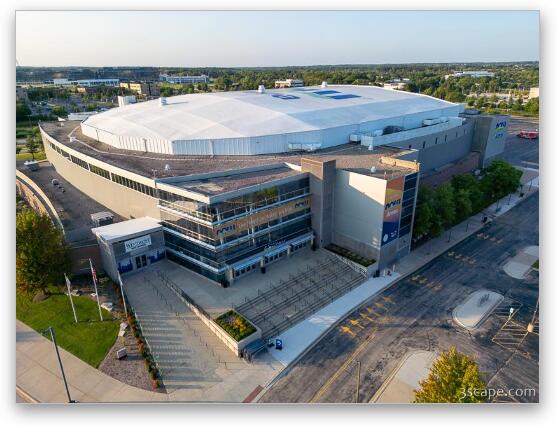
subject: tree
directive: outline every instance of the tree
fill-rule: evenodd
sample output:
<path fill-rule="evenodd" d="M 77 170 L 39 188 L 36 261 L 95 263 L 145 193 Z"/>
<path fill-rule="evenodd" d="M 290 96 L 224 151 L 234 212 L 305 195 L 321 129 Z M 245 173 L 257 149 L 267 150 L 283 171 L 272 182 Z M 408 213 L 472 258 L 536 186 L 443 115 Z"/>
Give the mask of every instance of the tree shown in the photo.
<path fill-rule="evenodd" d="M 413 235 L 415 239 L 418 239 L 429 234 L 433 219 L 434 213 L 431 206 L 431 190 L 426 186 L 421 186 L 419 189 L 417 198 L 415 215 L 413 229 Z"/>
<path fill-rule="evenodd" d="M 424 380 L 420 382 L 420 387 L 415 393 L 415 402 L 420 403 L 479 403 L 487 400 L 486 386 L 479 370 L 478 364 L 471 358 L 464 354 L 457 351 L 455 347 L 451 347 L 448 351 L 443 352 L 433 364 L 428 377 Z"/>
<path fill-rule="evenodd" d="M 520 185 L 520 180 L 523 172 L 517 169 L 510 164 L 502 160 L 494 160 L 484 171 L 480 186 L 488 202 L 493 202 L 502 198 L 508 194 L 516 191 Z"/>
<path fill-rule="evenodd" d="M 524 106 L 524 110 L 534 115 L 538 115 L 539 113 L 539 98 L 533 98 L 528 100 L 528 101 Z"/>
<path fill-rule="evenodd" d="M 49 285 L 62 282 L 64 273 L 70 269 L 69 250 L 62 232 L 57 228 L 46 214 L 39 214 L 31 209 L 26 209 L 17 215 L 16 220 L 16 284 L 19 291 L 32 294 L 39 290 L 46 291 Z"/>
<path fill-rule="evenodd" d="M 31 154 L 33 159 L 35 158 L 34 156 L 38 151 L 40 146 L 40 142 L 36 135 L 34 133 L 30 133 L 27 137 L 26 142 L 26 147 L 27 151 Z"/>
<path fill-rule="evenodd" d="M 456 213 L 453 188 L 450 183 L 444 183 L 437 188 L 433 194 L 432 202 L 434 211 L 440 216 L 441 224 L 445 227 L 450 226 L 455 223 Z"/>
<path fill-rule="evenodd" d="M 464 174 L 460 175 L 455 175 L 451 180 L 451 184 L 455 192 L 456 193 L 463 190 L 467 191 L 472 205 L 472 209 L 471 214 L 477 213 L 481 210 L 486 206 L 485 198 L 483 193 L 480 187 L 480 183 L 476 177 L 469 174 Z"/>
<path fill-rule="evenodd" d="M 473 206 L 469 190 L 465 189 L 454 190 L 455 217 L 455 223 L 460 223 L 471 215 L 473 211 Z"/>
<path fill-rule="evenodd" d="M 24 121 L 28 119 L 30 114 L 31 114 L 31 111 L 26 103 L 21 102 L 17 102 L 16 105 L 16 120 L 17 122 Z"/>
<path fill-rule="evenodd" d="M 53 107 L 52 112 L 55 115 L 59 117 L 62 117 L 67 116 L 67 112 L 65 108 L 62 106 L 58 106 L 58 105 Z"/>

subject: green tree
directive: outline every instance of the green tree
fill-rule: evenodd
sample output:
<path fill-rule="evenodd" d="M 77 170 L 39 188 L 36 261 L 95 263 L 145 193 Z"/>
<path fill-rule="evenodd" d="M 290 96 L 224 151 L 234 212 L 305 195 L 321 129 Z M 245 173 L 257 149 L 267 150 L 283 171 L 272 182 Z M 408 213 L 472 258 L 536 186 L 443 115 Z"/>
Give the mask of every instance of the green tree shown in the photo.
<path fill-rule="evenodd" d="M 17 215 L 16 220 L 16 284 L 19 291 L 32 294 L 39 290 L 46 291 L 49 285 L 62 282 L 64 272 L 68 271 L 70 267 L 69 251 L 62 232 L 57 228 L 46 214 L 39 214 L 31 209 L 26 209 Z"/>
<path fill-rule="evenodd" d="M 463 174 L 461 175 L 455 175 L 451 180 L 451 184 L 455 192 L 456 193 L 463 190 L 467 191 L 472 205 L 472 209 L 471 214 L 477 213 L 481 210 L 486 206 L 485 199 L 484 195 L 480 187 L 480 183 L 476 177 L 472 175 L 468 174 Z"/>
<path fill-rule="evenodd" d="M 434 211 L 440 216 L 441 224 L 445 227 L 450 226 L 455 223 L 456 213 L 453 188 L 450 183 L 444 183 L 437 188 L 434 192 L 432 202 Z"/>
<path fill-rule="evenodd" d="M 413 236 L 415 239 L 419 239 L 424 236 L 429 234 L 434 217 L 434 212 L 432 209 L 431 202 L 432 192 L 430 188 L 426 186 L 421 186 L 419 189 L 417 198 L 415 215 L 413 229 Z"/>
<path fill-rule="evenodd" d="M 62 106 L 58 106 L 58 105 L 54 107 L 53 106 L 52 113 L 55 115 L 59 117 L 62 117 L 67 116 L 67 112 L 65 108 Z"/>
<path fill-rule="evenodd" d="M 528 101 L 524 106 L 524 110 L 534 115 L 538 115 L 539 113 L 539 98 L 533 98 L 528 100 Z"/>
<path fill-rule="evenodd" d="M 420 382 L 420 387 L 415 393 L 415 403 L 478 403 L 487 401 L 486 392 L 486 385 L 479 370 L 478 364 L 473 359 L 466 355 L 457 351 L 455 347 L 451 347 L 448 351 L 442 353 L 439 357 L 433 364 L 428 377 L 424 380 Z"/>
<path fill-rule="evenodd" d="M 28 119 L 30 114 L 31 114 L 31 111 L 26 103 L 21 102 L 17 102 L 16 105 L 16 120 L 17 122 L 24 121 Z"/>
<path fill-rule="evenodd" d="M 473 211 L 473 204 L 471 199 L 470 192 L 466 189 L 460 189 L 454 191 L 455 215 L 455 223 L 460 223 L 471 215 Z"/>
<path fill-rule="evenodd" d="M 32 131 L 27 137 L 25 146 L 26 146 L 27 151 L 31 154 L 33 159 L 35 158 L 34 155 L 39 151 L 40 145 L 40 138 L 38 138 Z"/>
<path fill-rule="evenodd" d="M 495 202 L 508 194 L 516 191 L 520 185 L 520 180 L 523 172 L 517 169 L 510 164 L 502 160 L 494 160 L 484 171 L 480 186 L 486 198 L 486 202 Z"/>

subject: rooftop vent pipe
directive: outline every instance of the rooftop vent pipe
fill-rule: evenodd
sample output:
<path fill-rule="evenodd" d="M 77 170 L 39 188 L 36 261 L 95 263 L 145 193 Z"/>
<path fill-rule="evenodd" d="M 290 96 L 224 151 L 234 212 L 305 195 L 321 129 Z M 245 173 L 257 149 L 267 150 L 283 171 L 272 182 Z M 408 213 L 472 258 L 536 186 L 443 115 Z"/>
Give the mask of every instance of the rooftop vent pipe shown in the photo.
<path fill-rule="evenodd" d="M 263 85 L 259 85 L 258 88 L 258 93 L 265 93 L 265 86 Z"/>
<path fill-rule="evenodd" d="M 321 84 L 321 88 L 327 88 L 328 86 L 327 81 L 323 81 Z"/>
<path fill-rule="evenodd" d="M 159 99 L 160 105 L 161 107 L 167 105 L 167 99 L 164 97 L 160 97 Z"/>

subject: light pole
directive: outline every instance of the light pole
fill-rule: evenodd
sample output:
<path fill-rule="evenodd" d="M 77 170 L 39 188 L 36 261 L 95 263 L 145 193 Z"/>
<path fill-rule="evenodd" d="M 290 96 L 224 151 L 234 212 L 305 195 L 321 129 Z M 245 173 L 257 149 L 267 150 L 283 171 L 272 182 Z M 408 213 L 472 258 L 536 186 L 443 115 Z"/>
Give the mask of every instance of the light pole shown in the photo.
<path fill-rule="evenodd" d="M 359 361 L 357 361 L 357 378 L 356 397 L 356 403 L 359 403 L 359 394 L 360 386 L 361 368 L 361 362 Z"/>
<path fill-rule="evenodd" d="M 67 394 L 68 402 L 71 403 L 75 403 L 76 401 L 71 399 L 70 393 L 62 363 L 57 343 L 54 330 L 52 326 L 49 326 L 49 327 L 41 333 L 44 335 L 49 332 L 54 345 L 61 372 L 65 387 L 66 392 Z"/>

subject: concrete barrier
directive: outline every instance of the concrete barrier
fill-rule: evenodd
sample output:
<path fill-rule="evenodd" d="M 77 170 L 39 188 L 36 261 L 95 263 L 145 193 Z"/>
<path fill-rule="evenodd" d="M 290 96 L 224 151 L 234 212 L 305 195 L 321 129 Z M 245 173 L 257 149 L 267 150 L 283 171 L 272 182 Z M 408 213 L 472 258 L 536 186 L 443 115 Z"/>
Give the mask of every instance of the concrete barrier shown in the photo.
<path fill-rule="evenodd" d="M 32 208 L 33 208 L 41 213 L 47 213 L 58 227 L 65 233 L 61 220 L 56 210 L 47 196 L 33 180 L 20 171 L 16 169 L 16 183 L 21 195 L 30 201 L 28 197 L 32 197 L 34 202 L 29 202 Z"/>

